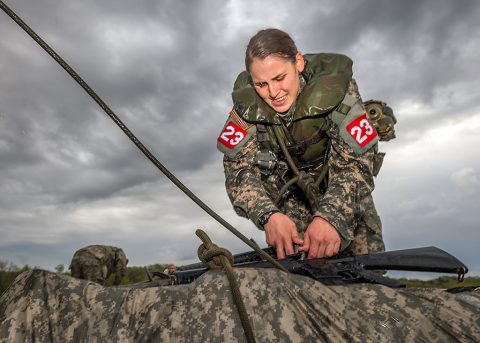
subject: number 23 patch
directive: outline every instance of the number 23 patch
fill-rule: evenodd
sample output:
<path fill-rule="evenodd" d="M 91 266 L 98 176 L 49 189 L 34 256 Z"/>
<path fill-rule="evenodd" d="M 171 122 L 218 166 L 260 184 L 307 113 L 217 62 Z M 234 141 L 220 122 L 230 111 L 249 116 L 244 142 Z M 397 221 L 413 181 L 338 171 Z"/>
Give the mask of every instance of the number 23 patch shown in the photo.
<path fill-rule="evenodd" d="M 230 149 L 234 149 L 238 144 L 244 140 L 247 135 L 247 131 L 237 125 L 233 121 L 229 121 L 225 126 L 223 130 L 217 140 L 219 142 L 225 146 Z"/>
<path fill-rule="evenodd" d="M 353 138 L 357 144 L 361 147 L 365 146 L 377 137 L 377 133 L 367 118 L 367 114 L 365 113 L 355 119 L 346 127 L 348 132 Z"/>

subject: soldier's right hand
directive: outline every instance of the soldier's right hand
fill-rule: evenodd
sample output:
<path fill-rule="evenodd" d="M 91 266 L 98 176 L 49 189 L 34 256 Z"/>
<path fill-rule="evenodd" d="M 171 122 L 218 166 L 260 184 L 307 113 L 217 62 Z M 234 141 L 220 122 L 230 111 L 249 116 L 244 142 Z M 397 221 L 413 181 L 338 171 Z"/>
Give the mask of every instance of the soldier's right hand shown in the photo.
<path fill-rule="evenodd" d="M 294 252 L 293 244 L 303 245 L 303 240 L 299 236 L 295 223 L 286 215 L 279 212 L 272 215 L 264 226 L 266 238 L 266 243 L 270 246 L 276 248 L 277 258 L 281 259 L 285 258 L 286 254 L 293 254 Z"/>

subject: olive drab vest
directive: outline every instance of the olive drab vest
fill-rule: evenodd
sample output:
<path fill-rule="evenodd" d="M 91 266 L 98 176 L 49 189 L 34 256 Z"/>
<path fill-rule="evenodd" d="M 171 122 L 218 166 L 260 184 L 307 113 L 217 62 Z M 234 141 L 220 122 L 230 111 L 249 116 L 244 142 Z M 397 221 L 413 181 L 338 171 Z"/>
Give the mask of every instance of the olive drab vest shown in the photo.
<path fill-rule="evenodd" d="M 343 100 L 347 91 L 349 83 L 352 77 L 352 60 L 345 55 L 321 53 L 303 55 L 306 63 L 302 74 L 306 83 L 298 97 L 291 126 L 281 131 L 289 152 L 300 170 L 318 167 L 324 163 L 329 141 L 326 132 L 330 122 L 327 117 Z M 261 151 L 257 159 L 257 164 L 265 174 L 265 168 L 273 168 L 277 161 L 268 161 L 281 153 L 280 148 L 273 132 L 273 125 L 285 126 L 276 112 L 261 99 L 252 85 L 249 73 L 244 70 L 236 79 L 232 96 L 236 112 L 247 122 L 256 124 L 257 130 L 257 136 Z"/>

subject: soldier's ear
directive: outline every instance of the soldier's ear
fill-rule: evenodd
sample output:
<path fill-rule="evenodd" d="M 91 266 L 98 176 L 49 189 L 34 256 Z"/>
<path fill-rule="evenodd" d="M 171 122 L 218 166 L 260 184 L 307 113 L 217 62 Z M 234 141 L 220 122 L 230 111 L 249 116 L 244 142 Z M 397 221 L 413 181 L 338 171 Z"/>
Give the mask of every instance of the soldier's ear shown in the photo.
<path fill-rule="evenodd" d="M 297 52 L 296 56 L 296 60 L 295 65 L 298 73 L 304 72 L 303 71 L 305 67 L 305 61 L 301 52 Z"/>
<path fill-rule="evenodd" d="M 126 261 L 126 266 L 128 264 L 129 260 L 127 258 Z"/>

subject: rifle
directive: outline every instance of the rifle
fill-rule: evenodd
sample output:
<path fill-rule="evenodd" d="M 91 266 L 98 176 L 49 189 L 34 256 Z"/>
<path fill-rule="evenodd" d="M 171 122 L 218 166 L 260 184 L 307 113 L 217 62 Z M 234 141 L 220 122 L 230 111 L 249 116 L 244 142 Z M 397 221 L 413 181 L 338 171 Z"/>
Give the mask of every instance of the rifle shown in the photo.
<path fill-rule="evenodd" d="M 296 253 L 277 261 L 291 273 L 307 276 L 321 282 L 326 285 L 341 285 L 357 283 L 373 283 L 385 285 L 394 288 L 401 288 L 406 286 L 396 280 L 386 277 L 375 271 L 393 270 L 416 271 L 446 273 L 453 273 L 458 275 L 458 280 L 463 281 L 464 275 L 468 272 L 468 268 L 459 260 L 441 249 L 432 246 L 360 255 L 352 255 L 348 256 L 342 255 L 331 258 L 303 259 L 302 253 Z M 179 266 L 172 274 L 175 284 L 184 284 L 192 282 L 208 270 L 201 262 L 184 266 Z M 234 255 L 234 268 L 272 268 L 271 263 L 262 258 L 254 251 Z M 261 249 L 275 258 L 275 250 L 271 248 Z"/>

